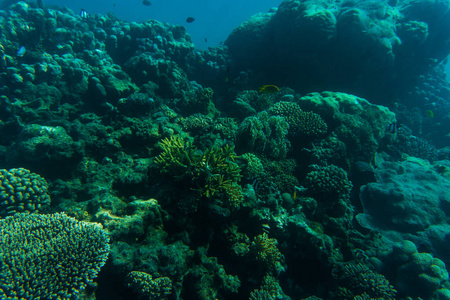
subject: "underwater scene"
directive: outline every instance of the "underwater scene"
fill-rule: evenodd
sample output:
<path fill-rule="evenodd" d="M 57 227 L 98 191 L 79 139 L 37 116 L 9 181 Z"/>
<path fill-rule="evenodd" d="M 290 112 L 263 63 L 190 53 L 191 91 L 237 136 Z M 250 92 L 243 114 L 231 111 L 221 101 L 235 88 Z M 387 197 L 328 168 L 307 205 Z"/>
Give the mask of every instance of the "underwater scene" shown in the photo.
<path fill-rule="evenodd" d="M 0 299 L 167 299 L 199 300 L 398 299 L 450 300 L 450 86 L 446 72 L 447 58 L 450 53 L 450 0 L 285 0 L 277 7 L 255 14 L 232 30 L 223 43 L 202 50 L 194 44 L 187 27 L 199 21 L 197 15 L 186 15 L 183 26 L 150 19 L 140 22 L 123 20 L 112 13 L 101 14 L 52 5 L 39 1 L 3 1 L 0 9 Z M 138 1 L 143 8 L 153 6 L 149 0 Z"/>

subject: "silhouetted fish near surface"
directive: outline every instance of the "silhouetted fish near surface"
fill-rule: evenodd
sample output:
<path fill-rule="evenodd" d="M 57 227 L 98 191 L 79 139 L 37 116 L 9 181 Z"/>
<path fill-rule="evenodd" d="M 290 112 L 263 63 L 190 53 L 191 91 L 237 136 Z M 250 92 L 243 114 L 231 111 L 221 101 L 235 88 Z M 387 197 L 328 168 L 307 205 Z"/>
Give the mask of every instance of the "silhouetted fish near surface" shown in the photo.
<path fill-rule="evenodd" d="M 82 9 L 80 11 L 80 16 L 82 19 L 86 19 L 88 16 L 88 14 L 86 10 Z"/>
<path fill-rule="evenodd" d="M 187 23 L 191 23 L 195 21 L 195 18 L 191 17 L 188 17 L 186 20 Z"/>
<path fill-rule="evenodd" d="M 150 6 L 152 3 L 151 2 L 147 0 L 143 0 L 142 3 L 142 4 L 146 6 Z"/>

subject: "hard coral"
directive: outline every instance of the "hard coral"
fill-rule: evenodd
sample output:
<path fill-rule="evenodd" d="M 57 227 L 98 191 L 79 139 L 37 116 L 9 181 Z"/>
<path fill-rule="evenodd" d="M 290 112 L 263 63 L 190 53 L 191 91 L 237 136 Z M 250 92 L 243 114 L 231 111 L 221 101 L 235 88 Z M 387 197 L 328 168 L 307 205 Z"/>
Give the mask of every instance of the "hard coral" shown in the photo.
<path fill-rule="evenodd" d="M 191 190 L 196 190 L 202 196 L 208 198 L 214 196 L 218 198 L 228 206 L 237 207 L 242 200 L 242 194 L 240 186 L 237 183 L 241 176 L 239 167 L 234 161 L 235 157 L 234 148 L 227 145 L 220 148 L 209 148 L 202 153 L 188 141 L 184 141 L 180 136 L 174 136 L 169 139 L 164 139 L 161 143 L 163 151 L 155 160 L 156 164 L 160 167 L 161 172 L 170 174 L 177 180 L 188 180 Z"/>
<path fill-rule="evenodd" d="M 284 101 L 280 101 L 275 104 L 268 110 L 271 115 L 278 115 L 284 117 L 289 124 L 289 134 L 293 136 L 312 137 L 317 137 L 322 135 L 327 132 L 327 125 L 323 119 L 318 114 L 311 112 L 306 112 L 301 109 L 299 105 L 293 102 Z"/>
<path fill-rule="evenodd" d="M 45 179 L 37 174 L 33 173 L 26 169 L 20 168 L 7 170 L 5 169 L 0 169 L 0 216 L 12 215 L 18 212 L 38 212 L 46 208 L 50 203 L 50 196 L 47 194 L 48 190 L 48 185 Z"/>
<path fill-rule="evenodd" d="M 171 280 L 167 277 L 161 277 L 153 279 L 151 275 L 147 273 L 138 271 L 133 271 L 128 274 L 126 279 L 128 283 L 128 286 L 133 288 L 143 299 L 166 299 L 167 295 L 172 294 L 172 284 Z"/>
<path fill-rule="evenodd" d="M 101 267 L 105 264 L 109 251 L 109 239 L 107 233 L 103 230 L 101 225 L 93 223 L 80 222 L 63 214 L 42 215 L 21 213 L 0 220 L 0 254 L 0 299 L 75 299 L 97 275 Z"/>

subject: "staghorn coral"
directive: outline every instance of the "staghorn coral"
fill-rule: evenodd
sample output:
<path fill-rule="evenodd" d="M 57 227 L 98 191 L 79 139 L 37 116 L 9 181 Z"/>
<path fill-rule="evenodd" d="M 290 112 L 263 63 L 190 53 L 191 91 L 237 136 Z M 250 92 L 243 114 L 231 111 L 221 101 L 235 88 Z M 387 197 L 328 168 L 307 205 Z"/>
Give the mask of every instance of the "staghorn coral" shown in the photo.
<path fill-rule="evenodd" d="M 128 286 L 132 288 L 137 293 L 138 293 L 141 299 L 166 299 L 168 295 L 172 293 L 172 283 L 169 277 L 161 277 L 153 279 L 151 275 L 147 273 L 138 271 L 132 271 L 127 275 L 126 280 L 128 282 Z"/>
<path fill-rule="evenodd" d="M 338 281 L 340 285 L 337 292 L 340 299 L 386 299 L 384 300 L 394 299 L 397 292 L 394 288 L 384 276 L 373 271 L 366 265 L 359 263 L 348 263 L 346 264 L 339 264 L 333 271 L 333 275 Z"/>
<path fill-rule="evenodd" d="M 63 214 L 40 215 L 20 213 L 0 220 L 0 229 L 2 233 L 0 237 L 0 293 L 0 299 L 73 299 L 78 297 L 79 293 L 85 289 L 97 275 L 101 267 L 105 264 L 109 251 L 109 237 L 100 224 L 94 223 L 80 222 Z"/>
<path fill-rule="evenodd" d="M 37 174 L 33 173 L 26 169 L 20 168 L 7 170 L 5 169 L 0 169 L 0 216 L 12 215 L 18 212 L 38 212 L 43 210 L 50 205 L 50 196 L 47 194 L 48 190 L 48 185 L 45 179 Z"/>
<path fill-rule="evenodd" d="M 197 148 L 187 141 L 186 142 L 178 136 L 174 136 L 162 140 L 160 144 L 164 151 L 155 158 L 155 163 L 159 167 L 161 172 L 170 174 L 177 180 L 181 180 L 188 179 L 192 191 L 195 190 L 202 196 L 208 198 L 213 196 L 219 199 L 224 205 L 232 207 L 237 207 L 243 199 L 241 187 L 237 183 L 241 176 L 239 167 L 234 161 L 235 157 L 234 148 L 227 145 L 220 148 L 209 148 L 202 153 Z"/>
<path fill-rule="evenodd" d="M 319 137 L 327 132 L 327 125 L 323 119 L 317 114 L 312 112 L 308 112 L 302 111 L 299 105 L 293 102 L 283 101 L 275 103 L 269 110 L 270 115 L 276 115 L 284 117 L 289 124 L 289 134 L 293 136 L 312 137 Z"/>

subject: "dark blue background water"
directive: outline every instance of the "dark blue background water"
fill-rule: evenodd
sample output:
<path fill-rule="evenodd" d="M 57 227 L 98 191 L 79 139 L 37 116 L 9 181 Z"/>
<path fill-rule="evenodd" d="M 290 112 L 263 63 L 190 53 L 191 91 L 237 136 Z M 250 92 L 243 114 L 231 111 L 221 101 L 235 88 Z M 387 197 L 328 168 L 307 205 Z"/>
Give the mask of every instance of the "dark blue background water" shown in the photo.
<path fill-rule="evenodd" d="M 91 13 L 99 13 L 103 14 L 110 12 L 121 19 L 131 21 L 143 21 L 149 19 L 153 19 L 164 22 L 183 25 L 187 28 L 192 37 L 196 48 L 204 49 L 217 45 L 222 41 L 224 41 L 230 32 L 241 23 L 257 12 L 266 12 L 272 7 L 276 7 L 283 1 L 279 0 L 252 0 L 238 1 L 216 0 L 150 0 L 151 6 L 144 6 L 141 0 L 80 0 L 76 1 L 70 0 L 44 0 L 44 4 L 54 4 L 60 6 L 65 6 L 71 9 L 77 14 L 82 8 Z M 187 17 L 194 17 L 195 21 L 189 24 L 185 21 Z"/>

